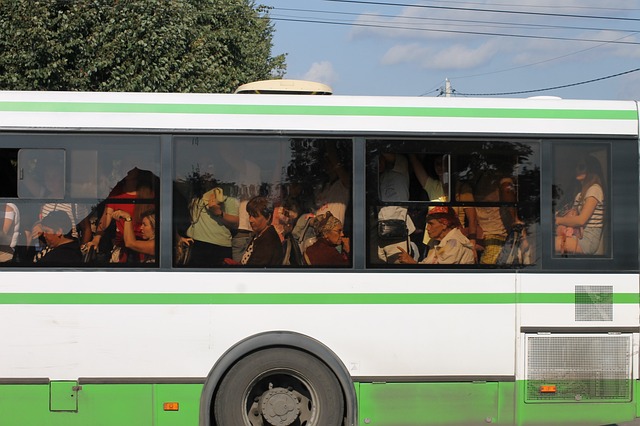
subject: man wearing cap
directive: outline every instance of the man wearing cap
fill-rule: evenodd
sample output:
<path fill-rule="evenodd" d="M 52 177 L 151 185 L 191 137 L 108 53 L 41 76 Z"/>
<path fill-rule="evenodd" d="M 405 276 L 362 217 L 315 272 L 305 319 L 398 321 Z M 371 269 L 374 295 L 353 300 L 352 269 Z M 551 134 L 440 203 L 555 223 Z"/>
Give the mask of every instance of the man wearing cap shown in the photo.
<path fill-rule="evenodd" d="M 440 242 L 430 250 L 426 258 L 418 263 L 425 264 L 471 264 L 475 263 L 475 258 L 472 244 L 462 233 L 459 228 L 460 224 L 455 213 L 450 207 L 444 206 L 438 206 L 431 208 L 427 217 L 427 231 L 430 238 Z M 418 262 L 411 257 L 402 247 L 397 247 L 401 252 L 398 263 L 414 264 Z"/>
<path fill-rule="evenodd" d="M 34 236 L 43 239 L 46 243 L 45 248 L 34 257 L 33 262 L 39 265 L 62 265 L 77 264 L 82 262 L 82 254 L 77 240 L 71 236 L 72 223 L 66 212 L 57 210 L 50 213 L 41 220 L 40 225 L 40 235 Z"/>

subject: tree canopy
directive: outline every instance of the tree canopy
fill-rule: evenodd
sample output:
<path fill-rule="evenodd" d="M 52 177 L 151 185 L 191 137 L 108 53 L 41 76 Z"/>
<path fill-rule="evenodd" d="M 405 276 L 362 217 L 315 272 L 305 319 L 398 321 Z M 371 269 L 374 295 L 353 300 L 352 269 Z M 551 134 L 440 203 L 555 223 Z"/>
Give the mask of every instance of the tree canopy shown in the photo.
<path fill-rule="evenodd" d="M 266 7 L 255 4 L 253 0 L 169 0 L 158 2 L 143 0 L 17 0 L 2 2 L 0 8 L 0 90 L 130 91 L 135 92 L 232 92 L 238 85 L 253 81 L 283 76 L 285 68 L 285 55 L 271 56 L 273 25 L 269 19 Z"/>

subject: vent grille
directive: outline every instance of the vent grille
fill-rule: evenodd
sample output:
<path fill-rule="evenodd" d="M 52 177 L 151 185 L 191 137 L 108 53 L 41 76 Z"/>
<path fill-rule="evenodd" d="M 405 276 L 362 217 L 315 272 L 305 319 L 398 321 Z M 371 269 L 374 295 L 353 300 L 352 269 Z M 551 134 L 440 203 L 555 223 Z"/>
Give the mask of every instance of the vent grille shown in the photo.
<path fill-rule="evenodd" d="M 631 401 L 631 335 L 527 335 L 527 348 L 526 397 L 528 401 L 583 401 L 588 400 Z M 541 392 L 541 386 L 556 386 L 556 392 Z"/>
<path fill-rule="evenodd" d="M 575 287 L 575 321 L 613 321 L 613 286 L 593 286 L 585 285 Z"/>

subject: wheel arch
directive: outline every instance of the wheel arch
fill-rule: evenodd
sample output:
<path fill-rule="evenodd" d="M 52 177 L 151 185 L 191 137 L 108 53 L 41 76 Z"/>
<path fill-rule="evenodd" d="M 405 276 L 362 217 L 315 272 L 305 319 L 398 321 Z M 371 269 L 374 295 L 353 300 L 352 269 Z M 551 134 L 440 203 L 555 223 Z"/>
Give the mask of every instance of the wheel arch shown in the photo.
<path fill-rule="evenodd" d="M 354 385 L 347 368 L 333 351 L 321 342 L 311 337 L 299 333 L 288 331 L 269 331 L 248 337 L 237 343 L 226 351 L 218 360 L 212 368 L 206 378 L 200 400 L 200 407 L 199 426 L 216 426 L 211 422 L 212 407 L 214 398 L 219 385 L 228 370 L 238 361 L 248 354 L 264 349 L 279 347 L 286 347 L 304 351 L 314 356 L 326 364 L 335 375 L 341 387 L 345 399 L 346 425 L 355 426 L 357 419 L 357 400 Z"/>

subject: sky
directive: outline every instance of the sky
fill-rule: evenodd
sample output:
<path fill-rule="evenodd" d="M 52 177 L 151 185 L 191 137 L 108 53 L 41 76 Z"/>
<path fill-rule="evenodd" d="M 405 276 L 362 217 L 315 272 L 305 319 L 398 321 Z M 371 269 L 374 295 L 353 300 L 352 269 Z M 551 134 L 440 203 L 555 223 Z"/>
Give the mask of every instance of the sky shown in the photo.
<path fill-rule="evenodd" d="M 271 7 L 269 14 L 275 29 L 272 54 L 286 54 L 287 71 L 284 78 L 311 80 L 329 84 L 338 95 L 446 96 L 446 79 L 450 82 L 450 95 L 460 97 L 482 96 L 523 98 L 535 96 L 555 96 L 567 99 L 606 99 L 617 100 L 640 99 L 640 0 L 362 0 L 256 0 L 256 3 Z"/>

